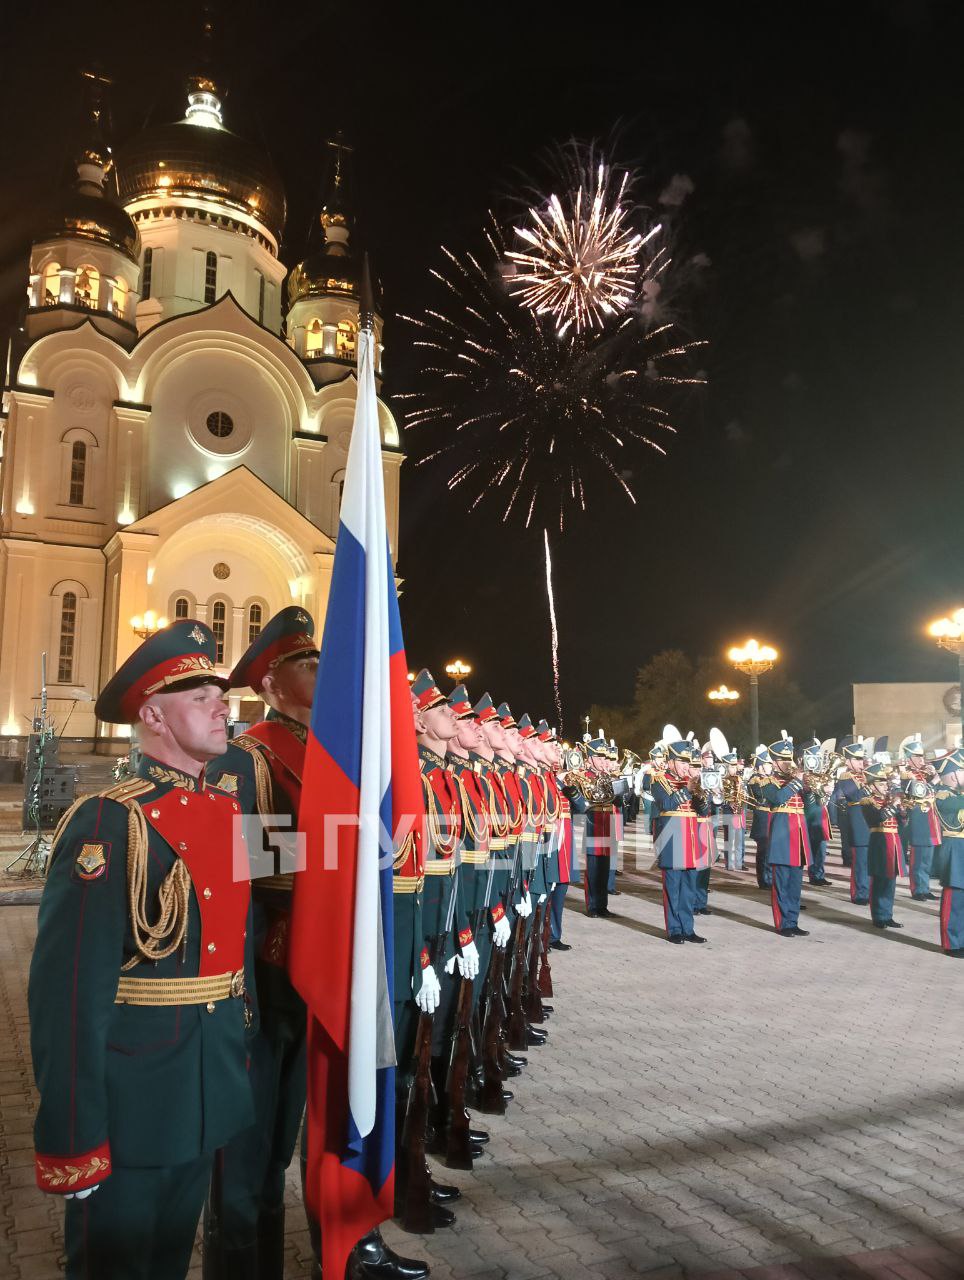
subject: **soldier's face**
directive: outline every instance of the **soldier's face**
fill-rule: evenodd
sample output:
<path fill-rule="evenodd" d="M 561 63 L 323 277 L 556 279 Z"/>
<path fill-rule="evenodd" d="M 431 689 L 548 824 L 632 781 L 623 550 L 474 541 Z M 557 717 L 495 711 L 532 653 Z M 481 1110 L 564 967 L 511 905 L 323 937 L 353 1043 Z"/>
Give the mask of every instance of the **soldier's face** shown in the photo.
<path fill-rule="evenodd" d="M 270 675 L 270 680 L 284 705 L 310 711 L 312 706 L 318 670 L 318 657 L 307 657 L 296 659 L 292 658 L 280 664 Z"/>
<path fill-rule="evenodd" d="M 456 739 L 461 747 L 466 751 L 475 751 L 481 743 L 481 731 L 473 718 L 464 718 L 457 721 Z"/>
<path fill-rule="evenodd" d="M 178 747 L 191 758 L 197 760 L 213 759 L 225 751 L 227 744 L 226 722 L 228 717 L 228 706 L 221 688 L 210 684 L 186 690 L 179 690 L 157 695 L 151 708 L 155 713 L 155 723 L 151 723 L 145 714 L 145 723 L 162 734 L 165 728 Z"/>
<path fill-rule="evenodd" d="M 454 711 L 447 703 L 441 703 L 436 706 L 421 711 L 421 718 L 427 733 L 434 738 L 444 741 L 448 741 L 456 735 L 458 724 Z"/>

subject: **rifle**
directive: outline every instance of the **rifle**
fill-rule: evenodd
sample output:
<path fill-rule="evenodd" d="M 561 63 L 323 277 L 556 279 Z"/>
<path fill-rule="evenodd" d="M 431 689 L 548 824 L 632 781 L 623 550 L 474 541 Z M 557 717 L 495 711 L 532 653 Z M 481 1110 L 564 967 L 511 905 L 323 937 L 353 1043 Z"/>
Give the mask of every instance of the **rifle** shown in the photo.
<path fill-rule="evenodd" d="M 431 1181 L 426 1161 L 426 1137 L 431 1109 L 435 1094 L 431 1073 L 434 1014 L 420 1013 L 414 1053 L 415 1072 L 408 1096 L 402 1132 L 402 1145 L 405 1155 L 401 1182 L 403 1186 L 401 1212 L 397 1215 L 404 1230 L 419 1234 L 431 1233 L 434 1229 L 434 1211 L 431 1199 Z M 436 971 L 439 957 L 444 955 L 446 942 L 454 917 L 455 887 L 453 883 L 444 931 L 434 938 L 430 954 L 430 962 Z"/>
<path fill-rule="evenodd" d="M 482 1031 L 482 1051 L 483 1083 L 477 1093 L 476 1105 L 481 1112 L 492 1114 L 504 1114 L 506 1109 L 502 1087 L 504 1076 L 501 1065 L 501 1055 L 506 1015 L 504 992 L 504 973 L 507 948 L 493 947 L 483 997 L 487 1001 Z"/>
<path fill-rule="evenodd" d="M 526 974 L 525 1011 L 527 1022 L 538 1024 L 545 1021 L 538 981 L 538 970 L 542 952 L 543 910 L 547 904 L 535 906 L 528 950 Z"/>
<path fill-rule="evenodd" d="M 551 890 L 545 905 L 542 939 L 541 962 L 537 985 L 540 996 L 547 998 L 553 997 L 553 989 L 550 963 L 549 958 L 549 946 L 551 938 Z"/>
<path fill-rule="evenodd" d="M 473 1165 L 470 1136 L 470 1118 L 466 1106 L 466 1089 L 469 1072 L 470 1048 L 470 1024 L 473 999 L 473 980 L 463 977 L 459 992 L 446 1087 L 449 1103 L 445 1149 L 445 1162 L 447 1167 L 472 1171 Z"/>
<path fill-rule="evenodd" d="M 431 1051 L 434 1014 L 420 1013 L 414 1053 L 415 1072 L 409 1092 L 402 1132 L 402 1148 L 405 1162 L 400 1166 L 402 1189 L 401 1210 L 398 1215 L 402 1229 L 412 1233 L 426 1234 L 434 1231 L 433 1204 L 431 1200 L 431 1181 L 426 1161 L 426 1133 L 431 1105 L 434 1094 L 431 1076 Z"/>

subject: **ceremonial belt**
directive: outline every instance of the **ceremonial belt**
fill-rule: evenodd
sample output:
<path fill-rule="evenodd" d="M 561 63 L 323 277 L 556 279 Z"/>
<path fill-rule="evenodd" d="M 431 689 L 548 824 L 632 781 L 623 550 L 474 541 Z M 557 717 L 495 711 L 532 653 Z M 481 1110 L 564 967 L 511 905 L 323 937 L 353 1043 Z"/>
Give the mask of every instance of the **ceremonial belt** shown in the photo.
<path fill-rule="evenodd" d="M 415 894 L 419 892 L 423 885 L 424 877 L 401 875 L 393 875 L 393 893 L 398 894 Z"/>
<path fill-rule="evenodd" d="M 485 865 L 489 859 L 489 850 L 464 851 L 464 849 L 461 853 L 461 861 L 468 865 Z"/>
<path fill-rule="evenodd" d="M 788 805 L 775 807 L 770 810 L 771 813 L 783 813 L 803 815 L 804 811 L 801 802 L 800 807 Z"/>
<path fill-rule="evenodd" d="M 942 833 L 943 838 L 964 838 L 964 830 L 960 831 L 954 830 L 944 830 Z"/>
<path fill-rule="evenodd" d="M 506 838 L 492 836 L 490 839 L 490 850 L 493 851 L 504 850 L 507 846 L 508 842 Z"/>
<path fill-rule="evenodd" d="M 293 877 L 294 873 L 282 873 L 275 875 L 255 878 L 252 882 L 252 889 L 278 890 L 292 893 L 294 881 Z"/>
<path fill-rule="evenodd" d="M 895 824 L 891 826 L 869 827 L 870 832 L 875 833 L 898 834 L 898 826 Z"/>
<path fill-rule="evenodd" d="M 243 968 L 238 971 L 204 977 L 160 979 L 120 977 L 114 1003 L 141 1006 L 180 1006 L 206 1004 L 231 998 L 242 998 L 245 994 L 245 977 Z"/>
<path fill-rule="evenodd" d="M 433 858 L 425 863 L 424 870 L 424 875 L 441 876 L 451 876 L 455 874 L 457 863 L 454 857 L 446 859 Z"/>

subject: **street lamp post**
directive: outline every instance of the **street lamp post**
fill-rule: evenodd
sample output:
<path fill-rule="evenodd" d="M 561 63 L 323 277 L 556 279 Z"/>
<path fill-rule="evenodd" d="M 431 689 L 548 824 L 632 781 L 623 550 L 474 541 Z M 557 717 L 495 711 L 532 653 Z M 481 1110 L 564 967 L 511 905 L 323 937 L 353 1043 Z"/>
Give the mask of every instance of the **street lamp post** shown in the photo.
<path fill-rule="evenodd" d="M 959 690 L 961 698 L 961 710 L 962 734 L 964 734 L 964 608 L 959 608 L 948 617 L 941 618 L 929 625 L 928 632 L 940 647 L 950 652 L 956 653 L 958 657 L 958 666 Z"/>
<path fill-rule="evenodd" d="M 750 693 L 751 736 L 751 750 L 755 750 L 759 740 L 759 702 L 758 681 L 759 675 L 771 670 L 778 658 L 778 652 L 768 644 L 761 645 L 754 639 L 750 639 L 742 646 L 731 647 L 728 651 L 727 656 L 737 669 L 749 677 Z"/>
<path fill-rule="evenodd" d="M 461 659 L 456 659 L 446 665 L 445 670 L 447 675 L 457 684 L 464 680 L 472 671 L 471 665 L 463 662 Z"/>
<path fill-rule="evenodd" d="M 147 639 L 158 631 L 168 626 L 168 621 L 166 617 L 157 615 L 154 610 L 148 610 L 142 615 L 136 615 L 130 619 L 130 625 L 135 634 L 143 640 Z"/>
<path fill-rule="evenodd" d="M 724 706 L 731 705 L 739 699 L 740 695 L 738 691 L 729 689 L 724 682 L 716 689 L 710 690 L 707 695 L 709 699 L 715 704 Z"/>

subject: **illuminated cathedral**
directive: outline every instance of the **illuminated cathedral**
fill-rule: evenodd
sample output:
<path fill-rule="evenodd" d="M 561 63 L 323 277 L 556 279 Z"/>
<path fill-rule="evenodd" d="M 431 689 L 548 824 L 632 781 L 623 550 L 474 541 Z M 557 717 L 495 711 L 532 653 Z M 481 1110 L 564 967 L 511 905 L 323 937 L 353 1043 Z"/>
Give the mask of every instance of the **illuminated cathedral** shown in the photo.
<path fill-rule="evenodd" d="M 198 617 L 216 634 L 219 668 L 229 670 L 267 619 L 286 604 L 301 603 L 323 628 L 356 393 L 355 364 L 361 270 L 344 176 L 345 149 L 336 143 L 308 255 L 289 273 L 278 257 L 286 210 L 283 186 L 267 154 L 231 131 L 215 78 L 205 74 L 190 81 L 182 119 L 145 128 L 112 156 L 104 125 L 104 80 L 86 76 L 86 131 L 77 156 L 76 181 L 33 238 L 25 313 L 10 343 L 4 411 L 0 551 L 0 730 L 7 736 L 27 733 L 36 710 L 42 651 L 46 653 L 50 712 L 57 730 L 87 738 L 110 737 L 116 730 L 96 722 L 92 702 L 102 684 L 158 618 Z M 397 546 L 400 439 L 391 411 L 380 401 L 387 516 L 393 556 Z M 381 373 L 382 317 L 375 315 L 376 375 Z M 253 709 L 232 698 L 232 714 L 246 720 Z"/>

